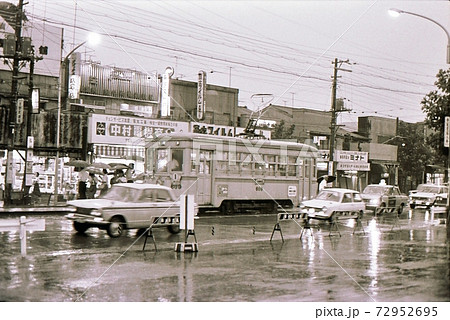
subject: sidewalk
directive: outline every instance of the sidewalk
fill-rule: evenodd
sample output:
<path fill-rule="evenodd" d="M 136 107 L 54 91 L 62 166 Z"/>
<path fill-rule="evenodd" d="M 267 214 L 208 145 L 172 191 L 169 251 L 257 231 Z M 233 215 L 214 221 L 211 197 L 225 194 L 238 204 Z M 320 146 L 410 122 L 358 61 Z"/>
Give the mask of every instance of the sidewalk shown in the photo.
<path fill-rule="evenodd" d="M 70 212 L 74 212 L 76 210 L 66 205 L 65 201 L 55 203 L 54 205 L 53 202 L 47 203 L 47 202 L 35 205 L 10 205 L 5 207 L 1 201 L 0 206 L 0 216 L 4 214 L 12 214 L 17 215 L 24 214 L 28 215 L 32 214 L 36 214 L 51 213 L 55 214 L 60 213 L 62 214 Z"/>

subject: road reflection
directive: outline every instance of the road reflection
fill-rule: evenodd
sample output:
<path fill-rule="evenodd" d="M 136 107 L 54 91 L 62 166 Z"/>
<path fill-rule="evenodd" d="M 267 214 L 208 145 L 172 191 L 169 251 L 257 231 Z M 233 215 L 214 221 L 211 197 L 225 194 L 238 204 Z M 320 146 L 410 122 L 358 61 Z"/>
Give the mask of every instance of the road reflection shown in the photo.
<path fill-rule="evenodd" d="M 403 212 L 394 229 L 395 217 L 366 215 L 361 223 L 364 229 L 354 233 L 355 224 L 346 222 L 339 226 L 341 236 L 334 232 L 329 236 L 330 227 L 326 224 L 314 226 L 313 233 L 306 232 L 300 240 L 301 222 L 284 221 L 281 226 L 285 242 L 278 233 L 273 241 L 269 241 L 276 220 L 275 216 L 209 217 L 196 220 L 195 230 L 199 245 L 199 253 L 174 252 L 174 244 L 183 240 L 183 234 L 171 235 L 164 229 L 154 230 L 158 251 L 152 245 L 143 250 L 144 237 L 139 238 L 135 231 L 129 231 L 123 237 L 111 239 L 104 230 L 91 229 L 85 234 L 76 234 L 69 223 L 60 216 L 41 216 L 46 222 L 46 232 L 27 233 L 28 256 L 20 258 L 20 240 L 18 232 L 0 232 L 0 244 L 3 250 L 0 262 L 4 267 L 0 274 L 0 286 L 7 289 L 0 293 L 1 301 L 374 301 L 449 301 L 448 280 L 443 275 L 448 273 L 449 258 L 445 247 L 446 227 L 440 223 L 439 213 L 417 209 Z"/>

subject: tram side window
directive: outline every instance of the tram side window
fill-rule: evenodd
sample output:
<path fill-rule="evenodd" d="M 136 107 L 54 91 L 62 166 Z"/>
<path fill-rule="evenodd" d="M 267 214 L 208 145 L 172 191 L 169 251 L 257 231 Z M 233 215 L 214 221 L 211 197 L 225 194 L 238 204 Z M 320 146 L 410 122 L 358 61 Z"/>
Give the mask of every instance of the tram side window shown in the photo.
<path fill-rule="evenodd" d="M 191 154 L 191 172 L 196 173 L 198 168 L 199 164 L 198 154 L 196 152 L 192 151 Z"/>
<path fill-rule="evenodd" d="M 200 155 L 199 172 L 201 174 L 210 174 L 211 155 L 211 152 L 209 151 L 200 151 Z"/>
<path fill-rule="evenodd" d="M 288 156 L 288 176 L 296 176 L 296 157 L 290 156 Z"/>
<path fill-rule="evenodd" d="M 267 156 L 265 155 L 256 154 L 258 155 L 254 156 L 255 162 L 255 173 L 259 175 L 266 174 L 267 168 L 268 170 Z"/>
<path fill-rule="evenodd" d="M 167 149 L 158 149 L 157 154 L 157 172 L 167 172 L 167 167 L 169 159 L 168 158 L 169 154 Z"/>
<path fill-rule="evenodd" d="M 281 176 L 286 176 L 287 164 L 287 160 L 286 156 L 279 156 L 278 161 L 279 159 L 278 168 L 278 175 Z"/>
<path fill-rule="evenodd" d="M 241 172 L 245 172 L 247 173 L 251 172 L 252 168 L 252 158 L 251 154 L 245 153 L 240 153 L 240 164 Z"/>
<path fill-rule="evenodd" d="M 275 176 L 276 166 L 276 156 L 274 155 L 267 155 L 267 159 L 266 157 L 268 167 L 267 170 L 267 175 L 274 176 Z"/>
<path fill-rule="evenodd" d="M 171 170 L 172 172 L 177 171 L 182 171 L 183 159 L 183 150 L 178 149 L 173 149 L 175 150 L 172 150 L 171 166 Z"/>
<path fill-rule="evenodd" d="M 305 159 L 304 162 L 305 174 L 305 178 L 311 178 L 310 168 L 310 164 L 309 159 Z"/>
<path fill-rule="evenodd" d="M 229 153 L 227 152 L 222 152 L 218 157 L 216 169 L 219 172 L 227 172 L 228 170 L 229 157 Z"/>

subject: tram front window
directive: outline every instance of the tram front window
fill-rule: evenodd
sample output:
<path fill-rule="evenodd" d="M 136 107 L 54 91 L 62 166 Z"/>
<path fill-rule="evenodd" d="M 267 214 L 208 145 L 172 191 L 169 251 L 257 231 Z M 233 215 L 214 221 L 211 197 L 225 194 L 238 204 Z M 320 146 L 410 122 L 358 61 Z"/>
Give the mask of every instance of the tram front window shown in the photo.
<path fill-rule="evenodd" d="M 183 150 L 172 150 L 171 169 L 172 172 L 177 171 L 182 171 L 183 157 Z"/>
<path fill-rule="evenodd" d="M 157 152 L 157 172 L 167 172 L 167 167 L 169 159 L 168 156 L 169 154 L 167 149 L 159 149 Z"/>

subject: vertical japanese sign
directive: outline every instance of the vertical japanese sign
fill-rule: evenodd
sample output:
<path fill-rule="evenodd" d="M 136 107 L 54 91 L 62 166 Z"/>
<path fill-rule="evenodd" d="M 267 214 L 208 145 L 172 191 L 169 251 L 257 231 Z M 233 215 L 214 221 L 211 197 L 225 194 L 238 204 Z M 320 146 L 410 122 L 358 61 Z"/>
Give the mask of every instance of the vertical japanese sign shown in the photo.
<path fill-rule="evenodd" d="M 197 98 L 197 119 L 201 120 L 205 117 L 204 116 L 206 104 L 206 74 L 203 70 L 198 73 L 198 77 Z"/>
<path fill-rule="evenodd" d="M 171 104 L 169 92 L 170 84 L 170 79 L 174 72 L 174 69 L 171 67 L 167 67 L 163 75 L 161 88 L 162 86 L 161 99 L 161 117 L 166 117 L 170 115 L 170 106 Z"/>
<path fill-rule="evenodd" d="M 81 85 L 80 67 L 81 55 L 80 53 L 74 53 L 70 56 L 69 61 L 69 76 L 68 95 L 69 99 L 79 99 L 79 96 Z"/>

